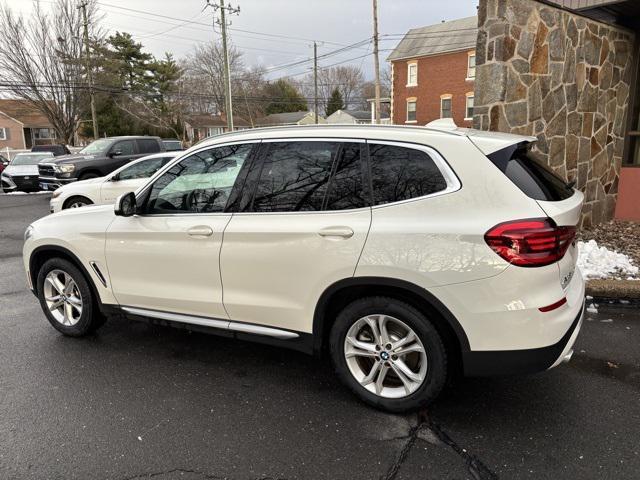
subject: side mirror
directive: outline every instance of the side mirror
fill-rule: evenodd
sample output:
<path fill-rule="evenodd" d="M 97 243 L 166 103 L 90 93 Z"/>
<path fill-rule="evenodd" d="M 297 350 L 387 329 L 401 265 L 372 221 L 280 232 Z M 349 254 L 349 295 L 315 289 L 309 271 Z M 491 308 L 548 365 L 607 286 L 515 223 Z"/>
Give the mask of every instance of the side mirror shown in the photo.
<path fill-rule="evenodd" d="M 137 209 L 136 198 L 134 192 L 129 192 L 118 197 L 115 204 L 114 209 L 115 215 L 120 216 L 127 217 L 131 216 L 135 214 Z"/>
<path fill-rule="evenodd" d="M 108 156 L 111 158 L 122 155 L 122 151 L 118 150 L 114 151 L 109 152 Z"/>
<path fill-rule="evenodd" d="M 116 182 L 120 180 L 119 174 L 115 174 L 117 175 L 114 175 L 108 180 L 112 182 Z"/>

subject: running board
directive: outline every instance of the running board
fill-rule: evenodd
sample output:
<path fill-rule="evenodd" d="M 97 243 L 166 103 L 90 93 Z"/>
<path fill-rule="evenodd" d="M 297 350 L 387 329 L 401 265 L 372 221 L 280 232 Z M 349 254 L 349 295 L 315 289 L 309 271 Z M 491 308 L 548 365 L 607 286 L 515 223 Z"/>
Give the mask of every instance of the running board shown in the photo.
<path fill-rule="evenodd" d="M 145 317 L 209 327 L 238 332 L 267 336 L 285 340 L 299 338 L 298 334 L 293 332 L 276 328 L 250 324 L 197 316 L 151 310 L 134 307 L 125 307 L 121 309 L 130 314 Z"/>

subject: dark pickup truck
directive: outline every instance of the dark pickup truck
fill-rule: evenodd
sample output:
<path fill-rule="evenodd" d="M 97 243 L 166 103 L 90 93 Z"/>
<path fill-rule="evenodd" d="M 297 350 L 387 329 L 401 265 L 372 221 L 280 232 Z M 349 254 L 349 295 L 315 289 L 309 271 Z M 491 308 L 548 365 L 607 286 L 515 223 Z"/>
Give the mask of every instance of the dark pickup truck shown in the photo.
<path fill-rule="evenodd" d="M 160 137 L 142 136 L 122 136 L 98 139 L 93 142 L 76 154 L 59 156 L 51 160 L 38 164 L 40 188 L 44 190 L 54 190 L 63 185 L 76 181 L 105 176 L 120 167 L 131 161 L 147 155 L 165 151 L 165 147 Z"/>

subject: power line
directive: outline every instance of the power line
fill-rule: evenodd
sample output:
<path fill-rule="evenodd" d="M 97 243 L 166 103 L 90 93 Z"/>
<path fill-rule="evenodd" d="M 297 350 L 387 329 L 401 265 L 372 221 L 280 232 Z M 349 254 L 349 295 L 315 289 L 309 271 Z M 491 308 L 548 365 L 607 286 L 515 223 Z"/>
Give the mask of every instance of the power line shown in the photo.
<path fill-rule="evenodd" d="M 211 27 L 209 24 L 197 21 L 168 16 L 152 12 L 124 7 L 98 1 L 97 4 L 103 6 L 146 15 L 170 20 L 174 22 L 183 22 L 194 25 L 199 25 L 207 27 Z M 308 38 L 277 34 L 234 28 L 229 28 L 229 30 L 263 36 L 267 37 L 287 39 L 292 40 L 296 40 L 307 43 L 315 41 L 312 39 Z M 345 46 L 344 44 L 323 40 L 316 40 L 326 44 L 330 44 L 340 46 Z"/>

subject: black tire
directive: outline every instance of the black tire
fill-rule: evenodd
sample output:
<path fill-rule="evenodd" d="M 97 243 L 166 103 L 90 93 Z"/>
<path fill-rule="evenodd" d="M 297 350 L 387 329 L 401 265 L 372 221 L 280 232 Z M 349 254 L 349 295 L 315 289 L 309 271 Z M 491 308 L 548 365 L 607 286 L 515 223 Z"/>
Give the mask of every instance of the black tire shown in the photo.
<path fill-rule="evenodd" d="M 80 270 L 72 263 L 67 260 L 60 258 L 53 258 L 45 262 L 39 270 L 37 278 L 37 286 L 38 298 L 44 313 L 51 325 L 65 335 L 75 337 L 80 337 L 85 335 L 94 331 L 104 324 L 106 319 L 101 314 L 97 305 L 97 301 L 87 280 Z M 44 285 L 46 276 L 55 269 L 65 273 L 71 277 L 75 283 L 80 294 L 82 302 L 82 310 L 76 324 L 71 325 L 65 325 L 55 318 L 48 307 L 45 298 L 45 290 Z"/>
<path fill-rule="evenodd" d="M 94 204 L 91 200 L 83 196 L 72 196 L 64 202 L 62 209 L 73 208 L 70 206 L 76 204 L 76 208 L 83 206 Z"/>
<path fill-rule="evenodd" d="M 405 302 L 390 297 L 367 297 L 352 302 L 341 311 L 332 327 L 330 335 L 330 353 L 335 370 L 342 382 L 348 386 L 360 399 L 374 407 L 394 413 L 413 411 L 426 406 L 440 394 L 447 380 L 447 354 L 442 340 L 436 329 L 424 314 Z M 409 395 L 399 398 L 386 398 L 366 389 L 355 379 L 348 366 L 344 351 L 346 335 L 353 324 L 363 317 L 377 314 L 384 314 L 399 320 L 411 328 L 423 344 L 427 359 L 427 370 L 424 379 L 418 388 Z"/>

